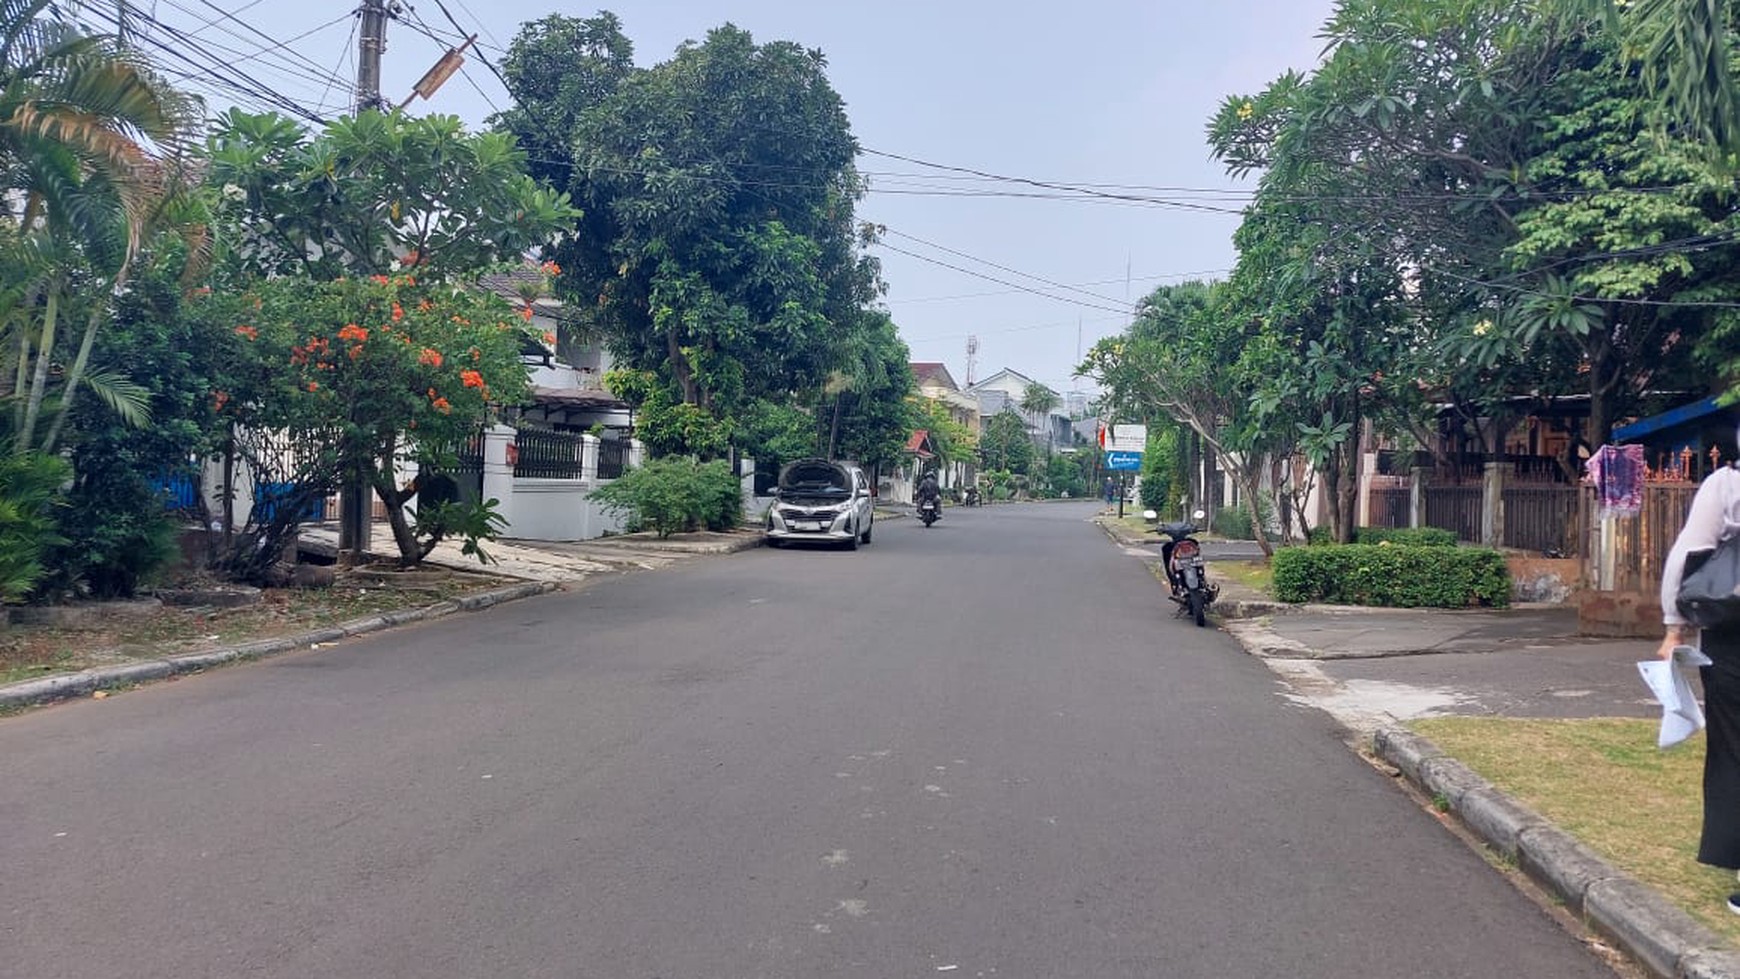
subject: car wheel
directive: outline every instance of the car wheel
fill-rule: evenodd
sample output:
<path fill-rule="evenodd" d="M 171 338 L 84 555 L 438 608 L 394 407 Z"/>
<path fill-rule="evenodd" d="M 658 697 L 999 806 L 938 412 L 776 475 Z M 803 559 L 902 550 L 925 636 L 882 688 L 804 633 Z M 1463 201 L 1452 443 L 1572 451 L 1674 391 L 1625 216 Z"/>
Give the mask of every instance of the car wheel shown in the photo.
<path fill-rule="evenodd" d="M 861 542 L 867 545 L 872 542 L 873 522 L 872 522 L 871 526 L 867 527 L 863 532 L 860 538 Z"/>
<path fill-rule="evenodd" d="M 783 542 L 776 538 L 769 537 L 764 539 L 765 546 L 772 549 L 777 549 L 783 546 Z"/>
<path fill-rule="evenodd" d="M 846 546 L 848 550 L 857 550 L 860 544 L 860 537 L 855 529 L 853 533 L 847 540 Z"/>

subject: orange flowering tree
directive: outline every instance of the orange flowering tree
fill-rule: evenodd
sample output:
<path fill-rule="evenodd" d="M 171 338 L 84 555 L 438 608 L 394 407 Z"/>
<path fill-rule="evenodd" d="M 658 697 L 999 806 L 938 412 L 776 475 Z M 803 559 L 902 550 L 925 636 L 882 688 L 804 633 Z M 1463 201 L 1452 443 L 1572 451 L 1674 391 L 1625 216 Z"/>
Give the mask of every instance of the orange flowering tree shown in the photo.
<path fill-rule="evenodd" d="M 297 278 L 262 281 L 235 297 L 208 298 L 206 316 L 228 317 L 234 367 L 229 373 L 236 390 L 212 392 L 213 409 L 252 430 L 284 433 L 304 462 L 292 479 L 300 495 L 333 493 L 340 482 L 361 477 L 385 506 L 403 566 L 418 564 L 444 537 L 464 538 L 466 551 L 484 557 L 478 543 L 500 527 L 491 501 L 475 504 L 430 500 L 420 503 L 414 516 L 406 509 L 430 483 L 429 474 L 452 466 L 457 449 L 491 420 L 498 405 L 520 405 L 527 392 L 527 375 L 519 354 L 529 336 L 526 323 L 506 301 L 486 293 L 418 283 L 412 276 L 376 276 L 320 282 Z M 416 462 L 420 476 L 401 485 L 396 475 L 399 462 Z"/>

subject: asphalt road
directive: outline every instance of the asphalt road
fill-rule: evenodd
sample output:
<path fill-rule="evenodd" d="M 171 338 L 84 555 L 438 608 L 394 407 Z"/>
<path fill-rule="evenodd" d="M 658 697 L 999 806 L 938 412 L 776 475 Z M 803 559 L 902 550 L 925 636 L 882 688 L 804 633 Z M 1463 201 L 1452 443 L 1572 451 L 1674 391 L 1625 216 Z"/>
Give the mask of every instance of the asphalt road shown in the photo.
<path fill-rule="evenodd" d="M 862 551 L 755 550 L 167 684 L 0 720 L 0 973 L 7 977 L 252 977 L 720 979 L 735 977 L 1330 977 L 1607 976 L 1605 967 L 1379 773 L 1350 754 L 1322 714 L 1290 704 L 1262 664 L 1158 607 L 1156 581 L 1089 523 L 1087 504 L 951 510 L 935 528 L 891 520 Z"/>

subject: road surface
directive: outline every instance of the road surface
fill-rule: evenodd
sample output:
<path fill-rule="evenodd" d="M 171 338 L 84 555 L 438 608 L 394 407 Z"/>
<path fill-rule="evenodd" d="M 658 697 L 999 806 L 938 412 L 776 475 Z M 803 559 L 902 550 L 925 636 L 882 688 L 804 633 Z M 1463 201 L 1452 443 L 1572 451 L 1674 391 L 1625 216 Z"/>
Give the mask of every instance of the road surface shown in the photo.
<path fill-rule="evenodd" d="M 783 549 L 720 557 L 193 678 L 0 719 L 0 975 L 33 979 L 247 977 L 722 979 L 729 977 L 1422 977 L 1611 975 L 1598 960 L 1382 775 L 1348 752 L 1325 715 L 1289 702 L 1273 676 L 1219 632 L 1193 628 L 1158 603 L 1157 582 L 1089 522 L 1091 503 L 952 509 L 935 528 L 889 520 L 859 552 Z"/>

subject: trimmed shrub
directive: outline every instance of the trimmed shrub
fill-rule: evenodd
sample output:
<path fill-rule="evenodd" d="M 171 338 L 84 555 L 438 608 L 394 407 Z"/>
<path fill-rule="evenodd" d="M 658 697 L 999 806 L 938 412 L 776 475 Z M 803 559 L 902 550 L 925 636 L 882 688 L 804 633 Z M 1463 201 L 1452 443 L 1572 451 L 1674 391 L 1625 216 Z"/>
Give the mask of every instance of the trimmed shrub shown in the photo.
<path fill-rule="evenodd" d="M 1472 606 L 1507 607 L 1511 597 L 1511 582 L 1503 553 L 1493 549 L 1385 544 L 1286 548 L 1276 553 L 1272 563 L 1275 594 L 1279 600 L 1292 603 L 1311 602 L 1393 607 L 1463 608 Z"/>
<path fill-rule="evenodd" d="M 1354 530 L 1354 543 L 1364 545 L 1390 544 L 1400 546 L 1451 547 L 1458 546 L 1459 542 L 1455 532 L 1438 528 L 1403 528 L 1361 527 Z M 1329 527 L 1312 527 L 1308 535 L 1308 542 L 1313 545 L 1325 545 L 1334 544 Z"/>
<path fill-rule="evenodd" d="M 612 510 L 626 514 L 631 528 L 652 530 L 661 538 L 704 526 L 711 530 L 726 530 L 737 526 L 742 516 L 741 487 L 724 460 L 700 464 L 681 456 L 652 460 L 593 493 L 591 497 Z"/>
<path fill-rule="evenodd" d="M 1226 538 L 1236 540 L 1254 540 L 1254 535 L 1250 513 L 1243 507 L 1230 507 L 1219 510 L 1215 515 L 1213 525 L 1215 533 Z"/>
<path fill-rule="evenodd" d="M 1398 546 L 1421 547 L 1456 547 L 1460 541 L 1454 531 L 1431 527 L 1407 528 L 1362 527 L 1355 530 L 1355 543 L 1365 545 L 1389 544 Z"/>

